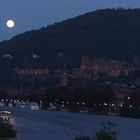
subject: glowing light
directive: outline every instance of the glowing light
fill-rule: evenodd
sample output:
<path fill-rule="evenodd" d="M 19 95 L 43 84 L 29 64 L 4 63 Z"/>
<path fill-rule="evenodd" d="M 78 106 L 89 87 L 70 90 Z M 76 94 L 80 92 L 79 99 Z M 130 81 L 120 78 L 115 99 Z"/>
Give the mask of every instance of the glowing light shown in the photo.
<path fill-rule="evenodd" d="M 120 104 L 120 107 L 123 107 L 123 104 Z"/>
<path fill-rule="evenodd" d="M 107 106 L 107 103 L 104 103 L 104 106 Z"/>
<path fill-rule="evenodd" d="M 112 104 L 112 106 L 115 106 L 115 104 Z"/>
<path fill-rule="evenodd" d="M 128 97 L 128 101 L 129 100 L 132 98 Z"/>
<path fill-rule="evenodd" d="M 7 27 L 9 28 L 13 28 L 15 24 L 13 20 L 8 20 L 7 23 Z"/>

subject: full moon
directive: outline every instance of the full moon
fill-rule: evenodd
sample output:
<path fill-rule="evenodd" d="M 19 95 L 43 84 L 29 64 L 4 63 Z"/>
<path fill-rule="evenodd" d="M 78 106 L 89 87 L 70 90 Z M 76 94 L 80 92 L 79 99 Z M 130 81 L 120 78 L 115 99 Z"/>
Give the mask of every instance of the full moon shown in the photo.
<path fill-rule="evenodd" d="M 9 28 L 13 28 L 15 24 L 13 20 L 8 20 L 7 23 L 7 27 Z"/>

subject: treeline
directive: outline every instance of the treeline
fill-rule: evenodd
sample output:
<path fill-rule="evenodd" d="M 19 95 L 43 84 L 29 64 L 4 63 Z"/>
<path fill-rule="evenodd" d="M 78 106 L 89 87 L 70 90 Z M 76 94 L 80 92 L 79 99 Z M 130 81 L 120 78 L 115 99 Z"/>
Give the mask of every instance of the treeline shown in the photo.
<path fill-rule="evenodd" d="M 30 93 L 26 98 L 33 101 L 37 101 L 42 100 L 44 102 L 57 102 L 55 101 L 62 102 L 68 102 L 74 105 L 75 105 L 79 102 L 80 103 L 84 102 L 85 103 L 89 106 L 93 105 L 95 103 L 103 104 L 105 103 L 109 104 L 110 103 L 115 103 L 117 98 L 116 95 L 116 94 L 112 89 L 108 88 L 100 89 L 93 87 L 89 88 L 85 88 L 79 87 L 80 88 L 74 87 L 76 88 L 60 87 L 62 88 L 58 88 L 50 89 L 45 92 L 38 94 Z"/>
<path fill-rule="evenodd" d="M 98 57 L 104 57 L 118 59 L 131 60 L 135 54 L 140 57 L 139 53 L 140 51 L 140 43 L 139 39 L 140 33 L 140 9 L 126 9 L 128 10 L 120 9 L 107 9 L 101 10 L 96 11 L 71 19 L 45 27 L 41 28 L 41 29 L 28 32 L 15 36 L 11 40 L 0 43 L 0 57 L 1 61 L 0 64 L 2 69 L 5 62 L 7 64 L 7 58 L 6 61 L 3 57 L 4 54 L 10 54 L 14 57 L 8 61 L 12 62 L 10 64 L 11 67 L 34 67 L 39 66 L 37 67 L 42 67 L 56 68 L 61 67 L 64 60 L 68 68 L 72 68 L 77 66 L 82 56 L 88 56 L 89 58 Z M 33 59 L 32 54 L 35 54 L 40 57 Z"/>

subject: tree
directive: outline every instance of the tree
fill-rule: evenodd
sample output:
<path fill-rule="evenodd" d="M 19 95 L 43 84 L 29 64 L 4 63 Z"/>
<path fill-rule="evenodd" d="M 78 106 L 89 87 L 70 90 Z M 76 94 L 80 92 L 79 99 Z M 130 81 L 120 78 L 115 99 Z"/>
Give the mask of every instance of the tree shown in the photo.
<path fill-rule="evenodd" d="M 103 127 L 100 131 L 96 133 L 95 137 L 93 138 L 86 136 L 80 136 L 76 137 L 76 139 L 74 140 L 117 140 L 116 133 L 113 129 L 114 129 L 115 125 L 116 124 L 114 124 L 109 121 L 105 122 L 102 123 Z"/>
<path fill-rule="evenodd" d="M 94 140 L 117 140 L 116 136 L 116 132 L 113 130 L 115 126 L 114 124 L 109 121 L 105 122 L 103 122 L 102 125 L 103 125 L 103 129 L 101 131 L 97 132 Z"/>
<path fill-rule="evenodd" d="M 4 90 L 0 90 L 0 99 L 8 99 L 9 97 L 8 93 Z"/>

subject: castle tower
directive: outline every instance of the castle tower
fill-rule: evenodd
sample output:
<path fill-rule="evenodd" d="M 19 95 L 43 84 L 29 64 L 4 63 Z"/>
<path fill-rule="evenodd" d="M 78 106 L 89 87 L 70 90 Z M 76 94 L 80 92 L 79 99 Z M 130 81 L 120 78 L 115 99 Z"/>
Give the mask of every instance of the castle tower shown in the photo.
<path fill-rule="evenodd" d="M 67 73 L 64 72 L 61 77 L 60 81 L 60 85 L 63 86 L 67 86 L 68 84 L 68 77 Z"/>

